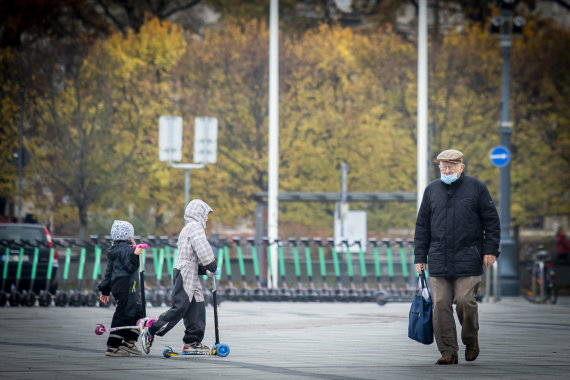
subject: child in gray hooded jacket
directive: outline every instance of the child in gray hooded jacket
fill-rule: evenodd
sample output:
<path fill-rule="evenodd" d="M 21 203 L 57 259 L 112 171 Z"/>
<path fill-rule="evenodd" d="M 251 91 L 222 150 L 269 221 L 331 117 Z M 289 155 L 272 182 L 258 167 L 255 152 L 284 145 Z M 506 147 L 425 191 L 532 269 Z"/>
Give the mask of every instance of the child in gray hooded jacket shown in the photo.
<path fill-rule="evenodd" d="M 187 205 L 184 216 L 186 223 L 178 238 L 178 255 L 173 272 L 173 278 L 174 284 L 171 308 L 150 324 L 145 324 L 141 338 L 141 343 L 144 351 L 148 354 L 155 335 L 162 336 L 172 329 L 180 320 L 184 319 L 185 333 L 183 339 L 184 345 L 183 352 L 189 354 L 197 354 L 209 352 L 209 348 L 201 344 L 204 335 L 205 323 L 205 307 L 199 275 L 204 269 L 213 274 L 217 268 L 216 259 L 206 236 L 205 231 L 208 214 L 214 211 L 209 205 L 200 199 L 194 199 Z"/>

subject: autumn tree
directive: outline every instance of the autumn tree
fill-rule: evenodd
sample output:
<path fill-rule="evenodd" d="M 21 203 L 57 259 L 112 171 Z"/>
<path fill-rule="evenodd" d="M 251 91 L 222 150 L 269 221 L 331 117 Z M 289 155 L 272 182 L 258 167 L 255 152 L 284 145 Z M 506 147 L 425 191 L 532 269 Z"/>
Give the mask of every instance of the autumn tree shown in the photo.
<path fill-rule="evenodd" d="M 157 147 L 156 131 L 157 109 L 163 109 L 156 104 L 165 100 L 162 95 L 171 91 L 163 89 L 157 79 L 177 58 L 184 45 L 179 29 L 171 24 L 163 26 L 154 19 L 139 34 L 129 33 L 126 38 L 116 35 L 96 45 L 84 61 L 70 66 L 61 78 L 46 76 L 47 92 L 37 100 L 37 123 L 40 130 L 33 140 L 37 180 L 49 184 L 55 197 L 49 197 L 43 202 L 52 202 L 59 219 L 65 219 L 64 212 L 69 218 L 69 208 L 76 210 L 80 236 L 86 237 L 90 209 L 94 206 L 116 208 L 124 216 L 130 202 L 135 202 L 141 197 L 140 204 L 145 203 L 144 197 L 153 181 L 147 174 L 159 171 L 152 166 L 155 156 L 150 159 L 150 152 Z M 53 62 L 47 61 L 44 73 L 54 72 Z M 69 199 L 70 205 L 61 204 L 59 199 Z"/>
<path fill-rule="evenodd" d="M 18 147 L 18 142 L 19 114 L 20 109 L 19 98 L 19 86 L 15 78 L 4 74 L 0 79 L 0 112 L 0 171 L 2 175 L 0 178 L 0 199 L 10 200 L 10 195 L 17 194 L 16 182 L 17 176 L 17 167 L 14 163 L 12 154 Z M 11 64 L 14 60 L 14 53 L 9 50 L 4 49 L 0 51 L 0 70 L 4 73 L 9 72 Z M 6 207 L 5 202 L 0 202 L 0 206 Z"/>
<path fill-rule="evenodd" d="M 33 54 L 38 63 L 21 70 L 32 72 L 27 113 L 30 136 L 26 136 L 36 159 L 30 164 L 28 176 L 36 179 L 33 199 L 43 215 L 53 214 L 58 222 L 78 220 L 84 235 L 88 231 L 107 231 L 109 218 L 130 218 L 138 231 L 175 234 L 181 227 L 184 204 L 184 174 L 157 159 L 158 119 L 160 115 L 179 115 L 184 119 L 184 162 L 191 162 L 195 116 L 217 117 L 219 124 L 217 163 L 192 172 L 190 196 L 204 199 L 215 208 L 214 221 L 228 226 L 253 219 L 256 193 L 267 189 L 268 26 L 262 19 L 227 21 L 221 29 L 212 29 L 200 37 L 173 24 L 150 18 L 137 32 L 117 33 L 88 49 L 79 38 L 66 48 L 39 50 Z M 280 191 L 340 191 L 340 162 L 348 163 L 348 191 L 416 191 L 416 163 L 417 51 L 414 45 L 389 26 L 359 32 L 336 25 L 323 24 L 316 29 L 280 35 Z M 512 214 L 515 225 L 524 225 L 540 215 L 568 214 L 568 177 L 563 175 L 568 164 L 568 77 L 563 68 L 568 67 L 568 30 L 531 20 L 523 38 L 515 41 L 512 51 L 512 110 L 514 124 L 512 140 Z M 488 152 L 498 141 L 501 57 L 498 42 L 476 23 L 446 34 L 429 48 L 430 160 L 441 150 L 453 147 L 465 152 L 468 173 L 485 181 L 493 195 L 498 193 L 498 170 L 488 161 Z M 332 223 L 332 204 L 280 204 L 280 224 L 286 227 L 328 231 Z M 369 231 L 385 231 L 392 227 L 414 229 L 415 203 L 350 205 L 368 211 Z M 2 82 L 2 121 L 13 126 L 18 110 L 18 76 L 12 68 Z M 14 168 L 5 156 L 2 166 L 11 169 L 0 189 L 13 192 Z M 18 61 L 5 49 L 1 60 L 10 68 Z M 11 140 L 5 146 L 14 146 L 15 128 L 2 133 Z M 440 175 L 434 164 L 430 174 L 434 180 Z"/>
<path fill-rule="evenodd" d="M 186 54 L 181 61 L 176 75 L 180 77 L 180 98 L 177 102 L 185 118 L 192 122 L 195 116 L 209 116 L 218 118 L 219 122 L 217 164 L 192 172 L 192 182 L 191 193 L 208 201 L 215 206 L 216 211 L 213 217 L 216 221 L 233 224 L 235 220 L 250 215 L 254 207 L 253 194 L 266 187 L 267 155 L 267 95 L 268 35 L 267 26 L 262 22 L 253 21 L 242 27 L 230 24 L 224 30 L 207 33 L 203 40 L 194 40 L 188 46 Z M 191 137 L 186 145 L 193 143 Z"/>
<path fill-rule="evenodd" d="M 549 215 L 570 216 L 570 178 L 568 171 L 570 164 L 570 74 L 566 68 L 570 65 L 570 53 L 567 48 L 570 44 L 570 31 L 566 28 L 553 27 L 537 19 L 530 19 L 525 29 L 523 39 L 517 40 L 512 56 L 512 107 L 513 123 L 512 146 L 513 160 L 512 165 L 512 216 L 515 225 L 524 225 L 540 221 L 542 216 Z"/>
<path fill-rule="evenodd" d="M 388 103 L 394 94 L 374 84 L 377 80 L 362 63 L 367 62 L 358 52 L 368 43 L 369 53 L 374 47 L 367 37 L 355 35 L 347 29 L 323 27 L 317 31 L 308 33 L 301 39 L 283 37 L 281 46 L 280 191 L 339 191 L 339 163 L 346 160 L 349 165 L 349 186 L 352 191 L 377 191 L 380 183 L 383 191 L 400 191 L 402 185 L 413 189 L 413 177 L 407 176 L 402 182 L 399 171 L 389 160 L 399 154 L 411 174 L 414 160 L 412 149 L 405 147 L 412 142 L 409 128 L 393 128 L 393 123 L 398 121 L 398 113 L 391 113 Z M 254 21 L 245 25 L 229 26 L 223 31 L 206 35 L 204 40 L 192 42 L 180 68 L 184 89 L 181 103 L 184 108 L 196 110 L 196 115 L 219 117 L 220 122 L 218 164 L 193 174 L 192 193 L 209 198 L 220 210 L 218 220 L 229 223 L 239 218 L 251 217 L 254 207 L 254 193 L 267 190 L 267 84 L 268 49 L 267 28 L 264 23 Z M 314 224 L 325 227 L 331 220 L 332 205 L 321 206 L 314 204 L 309 207 L 291 204 L 281 206 L 284 222 Z M 380 55 L 388 57 L 397 45 L 385 44 Z M 390 217 L 385 215 L 384 222 Z"/>

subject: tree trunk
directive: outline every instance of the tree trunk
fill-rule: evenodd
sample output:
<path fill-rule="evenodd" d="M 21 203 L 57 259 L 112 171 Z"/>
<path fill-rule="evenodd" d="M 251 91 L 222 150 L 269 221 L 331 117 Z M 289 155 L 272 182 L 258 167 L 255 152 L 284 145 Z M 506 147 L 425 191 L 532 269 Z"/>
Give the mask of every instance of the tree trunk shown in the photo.
<path fill-rule="evenodd" d="M 79 219 L 80 223 L 79 230 L 79 239 L 84 240 L 86 240 L 87 236 L 87 232 L 88 220 L 87 216 L 88 214 L 87 206 L 80 206 L 78 209 Z"/>

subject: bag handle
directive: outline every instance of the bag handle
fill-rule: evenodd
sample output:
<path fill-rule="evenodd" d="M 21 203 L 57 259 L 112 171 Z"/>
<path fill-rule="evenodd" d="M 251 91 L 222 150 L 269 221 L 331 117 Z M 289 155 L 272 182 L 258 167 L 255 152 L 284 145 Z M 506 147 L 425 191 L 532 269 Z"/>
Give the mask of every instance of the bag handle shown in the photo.
<path fill-rule="evenodd" d="M 421 273 L 420 273 L 418 281 L 418 285 L 416 291 L 420 291 L 421 294 L 423 290 L 425 288 L 427 291 L 431 299 L 431 293 L 429 289 L 428 283 L 426 278 L 425 271 L 422 269 Z"/>

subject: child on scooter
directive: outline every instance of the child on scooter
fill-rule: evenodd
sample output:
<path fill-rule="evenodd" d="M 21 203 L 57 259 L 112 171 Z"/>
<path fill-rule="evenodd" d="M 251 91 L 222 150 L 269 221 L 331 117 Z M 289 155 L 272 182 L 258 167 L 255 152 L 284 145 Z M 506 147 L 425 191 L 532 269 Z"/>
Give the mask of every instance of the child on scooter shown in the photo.
<path fill-rule="evenodd" d="M 171 308 L 162 314 L 158 320 L 145 322 L 141 338 L 142 349 L 148 354 L 155 335 L 162 336 L 172 329 L 182 318 L 185 326 L 183 354 L 204 354 L 210 352 L 209 348 L 201 343 L 204 336 L 205 326 L 205 306 L 199 274 L 214 273 L 217 268 L 216 259 L 206 236 L 205 231 L 208 214 L 213 212 L 212 208 L 202 200 L 194 199 L 187 205 L 184 216 L 186 223 L 178 238 L 178 256 L 173 272 L 173 278 L 174 284 Z"/>
<path fill-rule="evenodd" d="M 142 305 L 140 299 L 140 290 L 138 270 L 139 264 L 139 255 L 143 252 L 141 247 L 134 248 L 134 229 L 130 222 L 115 220 L 111 229 L 112 246 L 108 250 L 108 261 L 104 279 L 98 287 L 101 292 L 100 299 L 102 303 L 108 304 L 111 292 L 118 303 L 112 320 L 111 327 L 136 325 L 138 319 L 142 317 Z M 106 356 L 115 357 L 125 357 L 131 354 L 138 355 L 142 354 L 135 344 L 139 336 L 138 330 L 121 330 L 110 333 L 107 344 Z"/>

